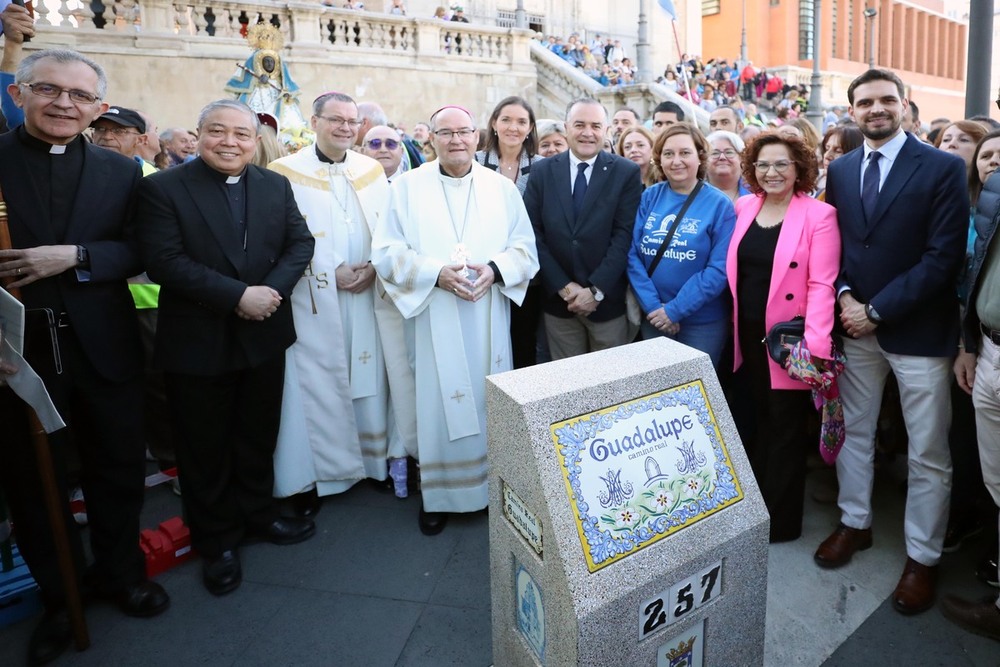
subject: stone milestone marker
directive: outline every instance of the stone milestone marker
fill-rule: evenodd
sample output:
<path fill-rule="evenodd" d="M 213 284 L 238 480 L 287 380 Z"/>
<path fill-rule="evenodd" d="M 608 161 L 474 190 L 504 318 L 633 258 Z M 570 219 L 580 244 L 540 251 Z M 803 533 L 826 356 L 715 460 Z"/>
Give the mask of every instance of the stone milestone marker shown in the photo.
<path fill-rule="evenodd" d="M 487 400 L 490 471 L 490 528 L 493 658 L 495 666 L 687 667 L 763 664 L 769 518 L 710 361 L 705 354 L 664 338 L 488 377 Z"/>

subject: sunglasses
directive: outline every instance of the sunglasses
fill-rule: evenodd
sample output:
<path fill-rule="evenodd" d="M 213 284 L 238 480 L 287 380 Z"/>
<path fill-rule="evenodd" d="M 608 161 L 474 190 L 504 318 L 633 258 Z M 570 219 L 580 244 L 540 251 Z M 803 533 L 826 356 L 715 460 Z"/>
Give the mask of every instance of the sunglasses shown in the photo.
<path fill-rule="evenodd" d="M 399 147 L 400 143 L 399 141 L 392 139 L 386 139 L 384 140 L 377 138 L 368 141 L 367 143 L 368 147 L 374 150 L 380 150 L 384 144 L 385 148 L 390 151 L 395 150 Z"/>

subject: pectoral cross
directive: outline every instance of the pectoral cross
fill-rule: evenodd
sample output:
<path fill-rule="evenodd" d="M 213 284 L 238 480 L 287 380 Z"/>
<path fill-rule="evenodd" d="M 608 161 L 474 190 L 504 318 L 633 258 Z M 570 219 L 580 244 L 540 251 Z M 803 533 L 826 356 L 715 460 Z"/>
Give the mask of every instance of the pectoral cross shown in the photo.
<path fill-rule="evenodd" d="M 450 397 L 451 399 L 456 400 L 456 402 L 460 403 L 463 397 L 464 399 L 465 395 L 465 394 L 460 393 L 457 389 L 454 395 Z"/>
<path fill-rule="evenodd" d="M 470 271 L 467 266 L 467 262 L 472 257 L 464 243 L 457 243 L 450 257 L 451 261 L 456 264 L 461 263 L 462 268 L 459 272 L 464 278 L 469 279 L 470 277 Z"/>
<path fill-rule="evenodd" d="M 363 364 L 367 364 L 368 360 L 372 358 L 368 351 L 364 351 L 358 358 Z"/>

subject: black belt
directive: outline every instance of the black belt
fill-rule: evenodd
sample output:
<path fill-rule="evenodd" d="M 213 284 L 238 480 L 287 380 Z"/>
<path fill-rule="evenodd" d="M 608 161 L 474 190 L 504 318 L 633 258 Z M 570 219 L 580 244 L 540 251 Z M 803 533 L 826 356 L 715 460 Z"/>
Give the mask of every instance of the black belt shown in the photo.
<path fill-rule="evenodd" d="M 71 326 L 71 322 L 68 313 L 64 312 L 61 312 L 55 315 L 55 328 L 60 329 L 64 328 L 68 328 Z"/>
<path fill-rule="evenodd" d="M 983 336 L 990 340 L 994 344 L 1000 346 L 1000 331 L 994 330 L 989 328 L 980 322 L 980 328 Z"/>

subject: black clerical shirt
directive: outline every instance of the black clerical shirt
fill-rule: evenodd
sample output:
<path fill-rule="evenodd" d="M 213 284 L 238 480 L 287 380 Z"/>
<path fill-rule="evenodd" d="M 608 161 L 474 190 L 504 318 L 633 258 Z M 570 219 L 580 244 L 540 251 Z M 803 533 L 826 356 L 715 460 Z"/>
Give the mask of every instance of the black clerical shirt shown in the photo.
<path fill-rule="evenodd" d="M 84 152 L 83 139 L 78 136 L 65 146 L 53 145 L 31 136 L 22 125 L 16 130 L 18 138 L 24 146 L 31 149 L 24 152 L 24 158 L 28 165 L 28 175 L 36 189 L 40 199 L 39 217 L 50 226 L 56 239 L 62 242 L 68 229 L 84 166 Z"/>
<path fill-rule="evenodd" d="M 234 231 L 245 252 L 247 248 L 247 232 L 246 221 L 247 217 L 246 198 L 246 169 L 238 176 L 230 176 L 217 171 L 202 161 L 200 161 L 203 167 L 213 180 L 218 183 L 226 198 L 228 204 Z"/>

